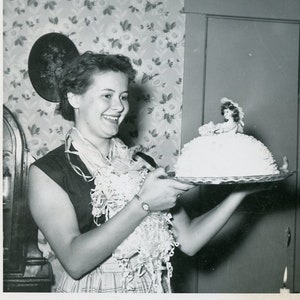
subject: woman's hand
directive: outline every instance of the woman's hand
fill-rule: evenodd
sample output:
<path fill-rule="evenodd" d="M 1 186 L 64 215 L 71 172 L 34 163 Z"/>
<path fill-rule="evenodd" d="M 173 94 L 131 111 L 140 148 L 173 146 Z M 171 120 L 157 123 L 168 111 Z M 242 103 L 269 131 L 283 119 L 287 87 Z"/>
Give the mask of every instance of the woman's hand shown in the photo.
<path fill-rule="evenodd" d="M 276 188 L 277 184 L 276 182 L 263 182 L 259 183 L 256 183 L 240 184 L 236 186 L 232 193 L 240 193 L 244 195 L 244 197 L 245 197 L 251 194 L 264 191 L 271 190 L 275 188 Z"/>
<path fill-rule="evenodd" d="M 184 183 L 171 179 L 167 178 L 167 175 L 163 168 L 158 168 L 148 174 L 138 194 L 142 200 L 144 202 L 148 203 L 151 211 L 157 211 L 169 209 L 175 206 L 177 198 L 184 192 L 195 186 L 193 185 Z"/>

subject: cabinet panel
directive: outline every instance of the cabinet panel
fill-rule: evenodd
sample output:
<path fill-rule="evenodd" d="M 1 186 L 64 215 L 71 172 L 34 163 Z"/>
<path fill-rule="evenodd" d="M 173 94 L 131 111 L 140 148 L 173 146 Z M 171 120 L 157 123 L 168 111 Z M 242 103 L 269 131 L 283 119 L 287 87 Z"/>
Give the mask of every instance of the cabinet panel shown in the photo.
<path fill-rule="evenodd" d="M 3 106 L 3 191 L 3 199 L 2 203 L 3 211 L 3 292 L 49 292 L 53 283 L 53 275 L 51 265 L 43 256 L 37 246 L 37 228 L 30 215 L 27 199 L 27 175 L 29 163 L 29 158 L 24 133 L 17 120 L 9 109 Z"/>
<path fill-rule="evenodd" d="M 214 16 L 202 14 L 187 14 L 184 91 L 182 135 L 182 144 L 197 136 L 198 126 L 211 120 L 216 122 L 223 121 L 220 112 L 220 99 L 225 96 L 238 102 L 245 110 L 245 133 L 256 137 L 269 147 L 280 165 L 284 154 L 288 157 L 291 170 L 299 171 L 299 105 L 298 101 L 299 79 L 299 20 L 290 22 L 257 17 L 243 18 L 244 14 L 234 16 L 217 14 L 218 7 L 214 7 Z M 196 273 L 197 287 L 189 292 L 278 293 L 282 285 L 284 268 L 288 266 L 288 287 L 295 292 L 299 292 L 299 244 L 299 221 L 296 216 L 299 212 L 299 177 L 294 175 L 272 192 L 262 193 L 246 199 L 223 230 L 202 250 L 193 259 L 197 261 Z M 199 197 L 194 197 L 195 209 L 199 212 L 203 212 L 217 204 L 226 191 L 220 187 L 215 188 L 201 188 Z M 291 242 L 287 248 L 287 230 L 291 231 Z M 194 68 L 195 60 L 201 63 L 202 69 Z M 201 3 L 206 1 L 199 1 L 197 7 L 201 13 Z M 283 1 L 275 1 L 279 6 Z M 221 1 L 214 1 L 216 6 Z M 199 84 L 194 83 L 199 78 Z M 189 3 L 198 1 L 186 1 Z"/>
<path fill-rule="evenodd" d="M 277 161 L 281 161 L 283 153 L 289 157 L 291 165 L 295 166 L 296 162 L 295 149 L 297 141 L 297 109 L 298 79 L 298 50 L 299 26 L 295 24 L 226 19 L 220 19 L 208 18 L 206 76 L 205 87 L 204 122 L 211 120 L 222 120 L 219 108 L 219 99 L 224 96 L 234 99 L 242 106 L 245 112 L 245 133 L 254 135 L 270 147 Z M 288 142 L 283 145 L 282 141 L 288 136 Z"/>

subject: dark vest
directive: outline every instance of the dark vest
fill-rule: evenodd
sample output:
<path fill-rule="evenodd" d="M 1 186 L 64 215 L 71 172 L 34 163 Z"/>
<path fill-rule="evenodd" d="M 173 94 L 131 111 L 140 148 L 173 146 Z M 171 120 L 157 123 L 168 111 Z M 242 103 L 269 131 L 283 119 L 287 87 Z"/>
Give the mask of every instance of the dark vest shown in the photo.
<path fill-rule="evenodd" d="M 93 222 L 92 209 L 90 194 L 90 189 L 95 187 L 94 185 L 94 181 L 86 182 L 83 177 L 79 175 L 73 170 L 64 153 L 65 146 L 64 144 L 48 153 L 44 156 L 33 163 L 36 166 L 49 176 L 53 180 L 67 193 L 74 207 L 78 222 L 79 228 L 81 233 L 84 233 L 96 227 L 95 223 Z M 90 173 L 77 155 L 71 155 L 72 163 L 77 166 L 83 171 L 85 175 L 90 175 Z M 136 154 L 153 167 L 157 167 L 155 161 L 149 156 L 143 153 L 139 152 Z M 104 214 L 97 222 L 103 223 L 105 220 Z"/>
<path fill-rule="evenodd" d="M 60 185 L 68 195 L 74 207 L 78 221 L 79 227 L 81 233 L 87 232 L 96 226 L 93 221 L 91 200 L 90 195 L 90 189 L 94 187 L 93 181 L 87 182 L 73 170 L 68 161 L 64 152 L 65 146 L 61 145 L 33 163 L 36 166 L 40 169 L 59 185 Z M 90 175 L 84 164 L 82 162 L 77 156 L 73 155 L 71 162 L 80 167 L 84 174 Z"/>

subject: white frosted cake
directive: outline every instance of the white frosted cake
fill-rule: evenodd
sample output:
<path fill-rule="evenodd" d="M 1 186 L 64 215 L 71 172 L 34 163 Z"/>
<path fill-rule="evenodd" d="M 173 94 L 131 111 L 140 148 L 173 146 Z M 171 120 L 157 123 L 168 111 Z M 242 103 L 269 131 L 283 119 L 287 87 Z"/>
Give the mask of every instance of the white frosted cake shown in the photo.
<path fill-rule="evenodd" d="M 175 166 L 175 171 L 176 177 L 212 177 L 216 178 L 221 177 L 234 177 L 274 175 L 280 173 L 272 154 L 264 144 L 255 138 L 242 133 L 244 124 L 242 120 L 244 115 L 242 109 L 233 101 L 226 98 L 221 98 L 221 112 L 225 119 L 225 123 L 214 124 L 211 122 L 200 127 L 199 132 L 200 136 L 185 144 Z"/>

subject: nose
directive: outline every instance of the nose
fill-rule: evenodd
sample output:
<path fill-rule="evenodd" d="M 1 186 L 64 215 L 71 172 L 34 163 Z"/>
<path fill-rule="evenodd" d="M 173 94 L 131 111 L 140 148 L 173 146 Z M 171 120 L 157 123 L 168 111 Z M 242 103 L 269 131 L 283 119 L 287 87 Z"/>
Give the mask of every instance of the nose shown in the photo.
<path fill-rule="evenodd" d="M 125 108 L 123 103 L 121 99 L 117 96 L 113 97 L 113 100 L 111 104 L 111 109 L 112 109 L 118 112 L 122 112 Z"/>

